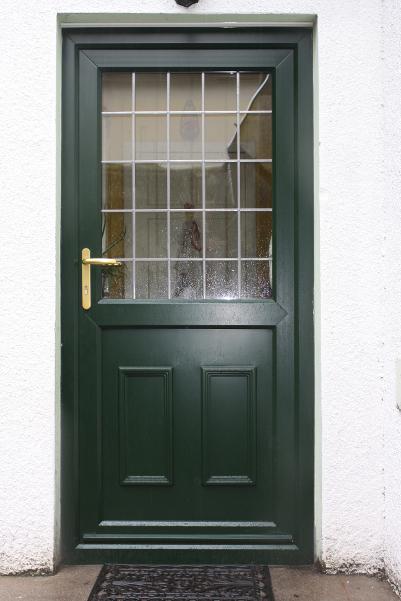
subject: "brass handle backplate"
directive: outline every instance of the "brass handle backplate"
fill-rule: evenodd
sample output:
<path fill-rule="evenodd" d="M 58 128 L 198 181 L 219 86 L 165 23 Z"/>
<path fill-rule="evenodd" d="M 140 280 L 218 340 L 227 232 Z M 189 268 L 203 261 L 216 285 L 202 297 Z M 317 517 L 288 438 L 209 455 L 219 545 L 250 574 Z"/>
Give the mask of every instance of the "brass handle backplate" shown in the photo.
<path fill-rule="evenodd" d="M 106 266 L 118 266 L 122 264 L 118 260 L 110 258 L 91 258 L 90 253 L 90 249 L 84 248 L 81 255 L 82 263 L 82 305 L 83 309 L 87 310 L 91 308 L 91 265 Z"/>

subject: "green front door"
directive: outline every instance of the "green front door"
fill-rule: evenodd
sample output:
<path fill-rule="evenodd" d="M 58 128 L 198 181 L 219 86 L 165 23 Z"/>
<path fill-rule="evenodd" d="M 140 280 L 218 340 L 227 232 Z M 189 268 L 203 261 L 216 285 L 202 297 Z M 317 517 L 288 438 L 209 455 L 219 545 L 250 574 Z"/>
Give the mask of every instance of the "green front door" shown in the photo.
<path fill-rule="evenodd" d="M 311 34 L 307 31 L 229 31 L 179 31 L 70 32 L 64 39 L 63 222 L 63 467 L 64 541 L 67 557 L 79 561 L 235 561 L 305 562 L 313 560 L 313 434 L 312 251 Z M 82 257 L 102 260 L 82 266 Z"/>

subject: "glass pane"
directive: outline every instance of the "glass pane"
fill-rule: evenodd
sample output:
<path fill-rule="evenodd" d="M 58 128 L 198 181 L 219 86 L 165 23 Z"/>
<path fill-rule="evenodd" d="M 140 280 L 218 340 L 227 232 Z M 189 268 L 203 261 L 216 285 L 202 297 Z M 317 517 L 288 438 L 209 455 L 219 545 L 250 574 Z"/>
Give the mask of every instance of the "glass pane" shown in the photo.
<path fill-rule="evenodd" d="M 172 209 L 197 208 L 202 208 L 202 168 L 200 163 L 170 163 L 170 205 Z"/>
<path fill-rule="evenodd" d="M 126 160 L 131 160 L 132 154 L 132 119 L 130 115 L 128 116 L 103 116 L 102 121 L 102 158 L 104 161 L 111 160 L 119 161 Z"/>
<path fill-rule="evenodd" d="M 237 159 L 237 115 L 205 115 L 205 159 Z"/>
<path fill-rule="evenodd" d="M 171 237 L 170 246 L 170 256 L 173 258 L 202 258 L 202 213 L 189 211 L 187 212 L 171 213 L 170 220 L 170 233 Z"/>
<path fill-rule="evenodd" d="M 135 151 L 136 159 L 147 160 L 162 160 L 167 158 L 167 120 L 165 116 L 151 115 L 148 116 L 138 115 L 135 120 Z"/>
<path fill-rule="evenodd" d="M 250 110 L 254 111 L 259 110 L 272 110 L 272 76 L 266 73 L 257 73 L 249 72 L 240 74 L 240 110 L 246 111 Z"/>
<path fill-rule="evenodd" d="M 205 110 L 228 110 L 232 111 L 237 109 L 237 94 L 236 73 L 205 73 Z"/>
<path fill-rule="evenodd" d="M 202 159 L 202 153 L 201 114 L 183 114 L 181 115 L 172 115 L 170 118 L 170 159 Z"/>
<path fill-rule="evenodd" d="M 206 264 L 206 298 L 213 298 L 230 299 L 238 297 L 238 269 L 237 262 L 233 261 L 208 261 Z"/>
<path fill-rule="evenodd" d="M 159 258 L 167 256 L 167 217 L 166 213 L 156 213 L 136 213 L 136 257 L 141 258 Z"/>
<path fill-rule="evenodd" d="M 102 166 L 102 205 L 104 209 L 132 209 L 132 169 L 130 164 L 106 164 Z"/>
<path fill-rule="evenodd" d="M 109 266 L 101 268 L 102 278 L 102 297 L 105 298 L 117 299 L 132 298 L 132 276 L 133 266 L 131 261 L 128 261 L 119 266 Z"/>
<path fill-rule="evenodd" d="M 212 212 L 206 214 L 206 257 L 210 257 L 233 258 L 238 256 L 238 249 L 237 216 L 237 212 Z"/>
<path fill-rule="evenodd" d="M 206 199 L 205 198 L 206 208 L 233 208 L 237 206 L 237 163 L 210 163 L 205 165 Z"/>
<path fill-rule="evenodd" d="M 136 164 L 135 168 L 136 208 L 143 209 L 165 209 L 167 206 L 167 164 L 149 163 L 151 164 Z"/>
<path fill-rule="evenodd" d="M 163 261 L 151 262 L 153 261 L 136 261 L 136 298 L 141 299 L 145 299 L 168 298 L 168 273 L 167 262 Z"/>
<path fill-rule="evenodd" d="M 103 213 L 102 218 L 102 252 L 103 256 L 115 258 L 132 258 L 132 213 Z"/>
<path fill-rule="evenodd" d="M 165 111 L 167 107 L 167 98 L 166 73 L 136 73 L 135 80 L 135 111 Z"/>
<path fill-rule="evenodd" d="M 243 159 L 272 159 L 272 118 L 270 114 L 252 114 L 250 113 L 242 116 L 240 130 L 240 157 Z"/>
<path fill-rule="evenodd" d="M 201 111 L 201 73 L 171 73 L 170 80 L 170 110 L 175 111 Z"/>
<path fill-rule="evenodd" d="M 241 261 L 241 298 L 270 298 L 272 295 L 271 280 L 271 261 Z"/>
<path fill-rule="evenodd" d="M 268 257 L 272 255 L 272 214 L 269 212 L 241 212 L 241 257 L 259 258 Z"/>
<path fill-rule="evenodd" d="M 198 299 L 203 297 L 203 283 L 202 274 L 203 266 L 201 261 L 191 261 L 173 261 L 171 267 L 171 294 L 173 298 Z"/>
<path fill-rule="evenodd" d="M 132 74 L 130 73 L 112 72 L 114 73 L 103 73 L 102 78 L 102 111 L 132 111 Z"/>
<path fill-rule="evenodd" d="M 241 163 L 241 208 L 272 208 L 272 163 Z"/>

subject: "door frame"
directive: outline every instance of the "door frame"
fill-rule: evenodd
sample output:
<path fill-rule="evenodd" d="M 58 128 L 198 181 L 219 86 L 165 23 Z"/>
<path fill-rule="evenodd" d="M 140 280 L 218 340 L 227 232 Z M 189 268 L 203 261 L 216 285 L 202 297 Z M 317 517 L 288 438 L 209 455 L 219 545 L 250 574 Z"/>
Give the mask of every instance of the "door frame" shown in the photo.
<path fill-rule="evenodd" d="M 312 563 L 314 559 L 314 334 L 313 311 L 314 255 L 313 100 L 313 43 L 312 30 L 303 28 L 241 27 L 230 30 L 214 26 L 210 28 L 167 28 L 162 30 L 155 28 L 129 28 L 69 29 L 63 31 L 62 118 L 62 192 L 61 215 L 61 480 L 61 554 L 63 561 L 86 563 L 104 561 L 106 556 L 97 549 L 83 553 L 79 551 L 78 521 L 78 408 L 77 372 L 80 359 L 78 355 L 78 312 L 80 308 L 80 259 L 77 254 L 78 242 L 78 106 L 78 64 L 80 52 L 105 49 L 160 48 L 166 47 L 183 49 L 218 48 L 224 49 L 247 48 L 287 49 L 294 59 L 296 88 L 294 109 L 295 179 L 294 209 L 295 213 L 294 265 L 296 274 L 295 297 L 296 334 L 295 339 L 295 375 L 298 458 L 298 514 L 303 517 L 297 541 L 303 552 L 293 553 L 278 549 L 263 553 L 259 551 L 249 554 L 249 561 L 276 563 Z M 227 561 L 227 554 L 208 551 L 207 561 Z M 109 551 L 107 561 L 122 561 L 118 551 Z M 149 561 L 167 561 L 162 553 L 146 556 Z M 235 553 L 228 558 L 235 563 Z"/>

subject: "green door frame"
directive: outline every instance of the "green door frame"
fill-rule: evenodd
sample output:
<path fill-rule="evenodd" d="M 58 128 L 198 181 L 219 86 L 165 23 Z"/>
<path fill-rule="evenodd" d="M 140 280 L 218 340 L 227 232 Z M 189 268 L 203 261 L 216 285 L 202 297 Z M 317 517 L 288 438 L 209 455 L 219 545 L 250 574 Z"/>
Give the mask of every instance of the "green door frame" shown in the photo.
<path fill-rule="evenodd" d="M 272 563 L 311 563 L 314 558 L 314 352 L 313 329 L 313 204 L 313 104 L 312 31 L 308 29 L 288 28 L 241 28 L 228 30 L 215 27 L 208 29 L 145 29 L 114 29 L 69 30 L 64 32 L 63 47 L 62 186 L 61 233 L 61 311 L 62 345 L 61 412 L 62 434 L 62 469 L 61 492 L 62 515 L 61 534 L 63 561 L 95 562 L 106 558 L 99 550 L 79 552 L 78 517 L 78 405 L 77 372 L 80 359 L 78 351 L 78 318 L 80 307 L 80 264 L 78 230 L 79 216 L 79 156 L 78 115 L 79 61 L 82 56 L 96 64 L 98 68 L 108 67 L 108 50 L 122 50 L 121 55 L 114 60 L 113 68 L 126 68 L 124 50 L 142 50 L 144 68 L 155 66 L 151 50 L 171 49 L 184 52 L 213 48 L 228 52 L 243 49 L 270 49 L 276 57 L 276 65 L 283 65 L 289 57 L 294 69 L 294 121 L 293 207 L 295 222 L 293 264 L 295 271 L 294 305 L 295 309 L 295 366 L 294 381 L 298 448 L 297 513 L 302 524 L 297 537 L 298 552 L 290 552 L 276 547 L 266 554 L 259 551 L 249 554 L 249 561 L 268 561 Z M 122 559 L 118 551 L 106 555 L 109 561 Z M 217 322 L 224 319 L 226 324 L 230 316 L 214 314 L 213 319 Z M 265 318 L 260 314 L 252 316 L 256 325 L 260 325 Z M 160 561 L 160 556 L 147 556 L 148 561 Z M 212 561 L 219 561 L 219 552 L 210 555 Z M 211 310 L 205 304 L 205 314 L 211 315 Z M 86 102 L 81 89 L 81 104 Z M 235 551 L 229 560 L 235 562 Z"/>

